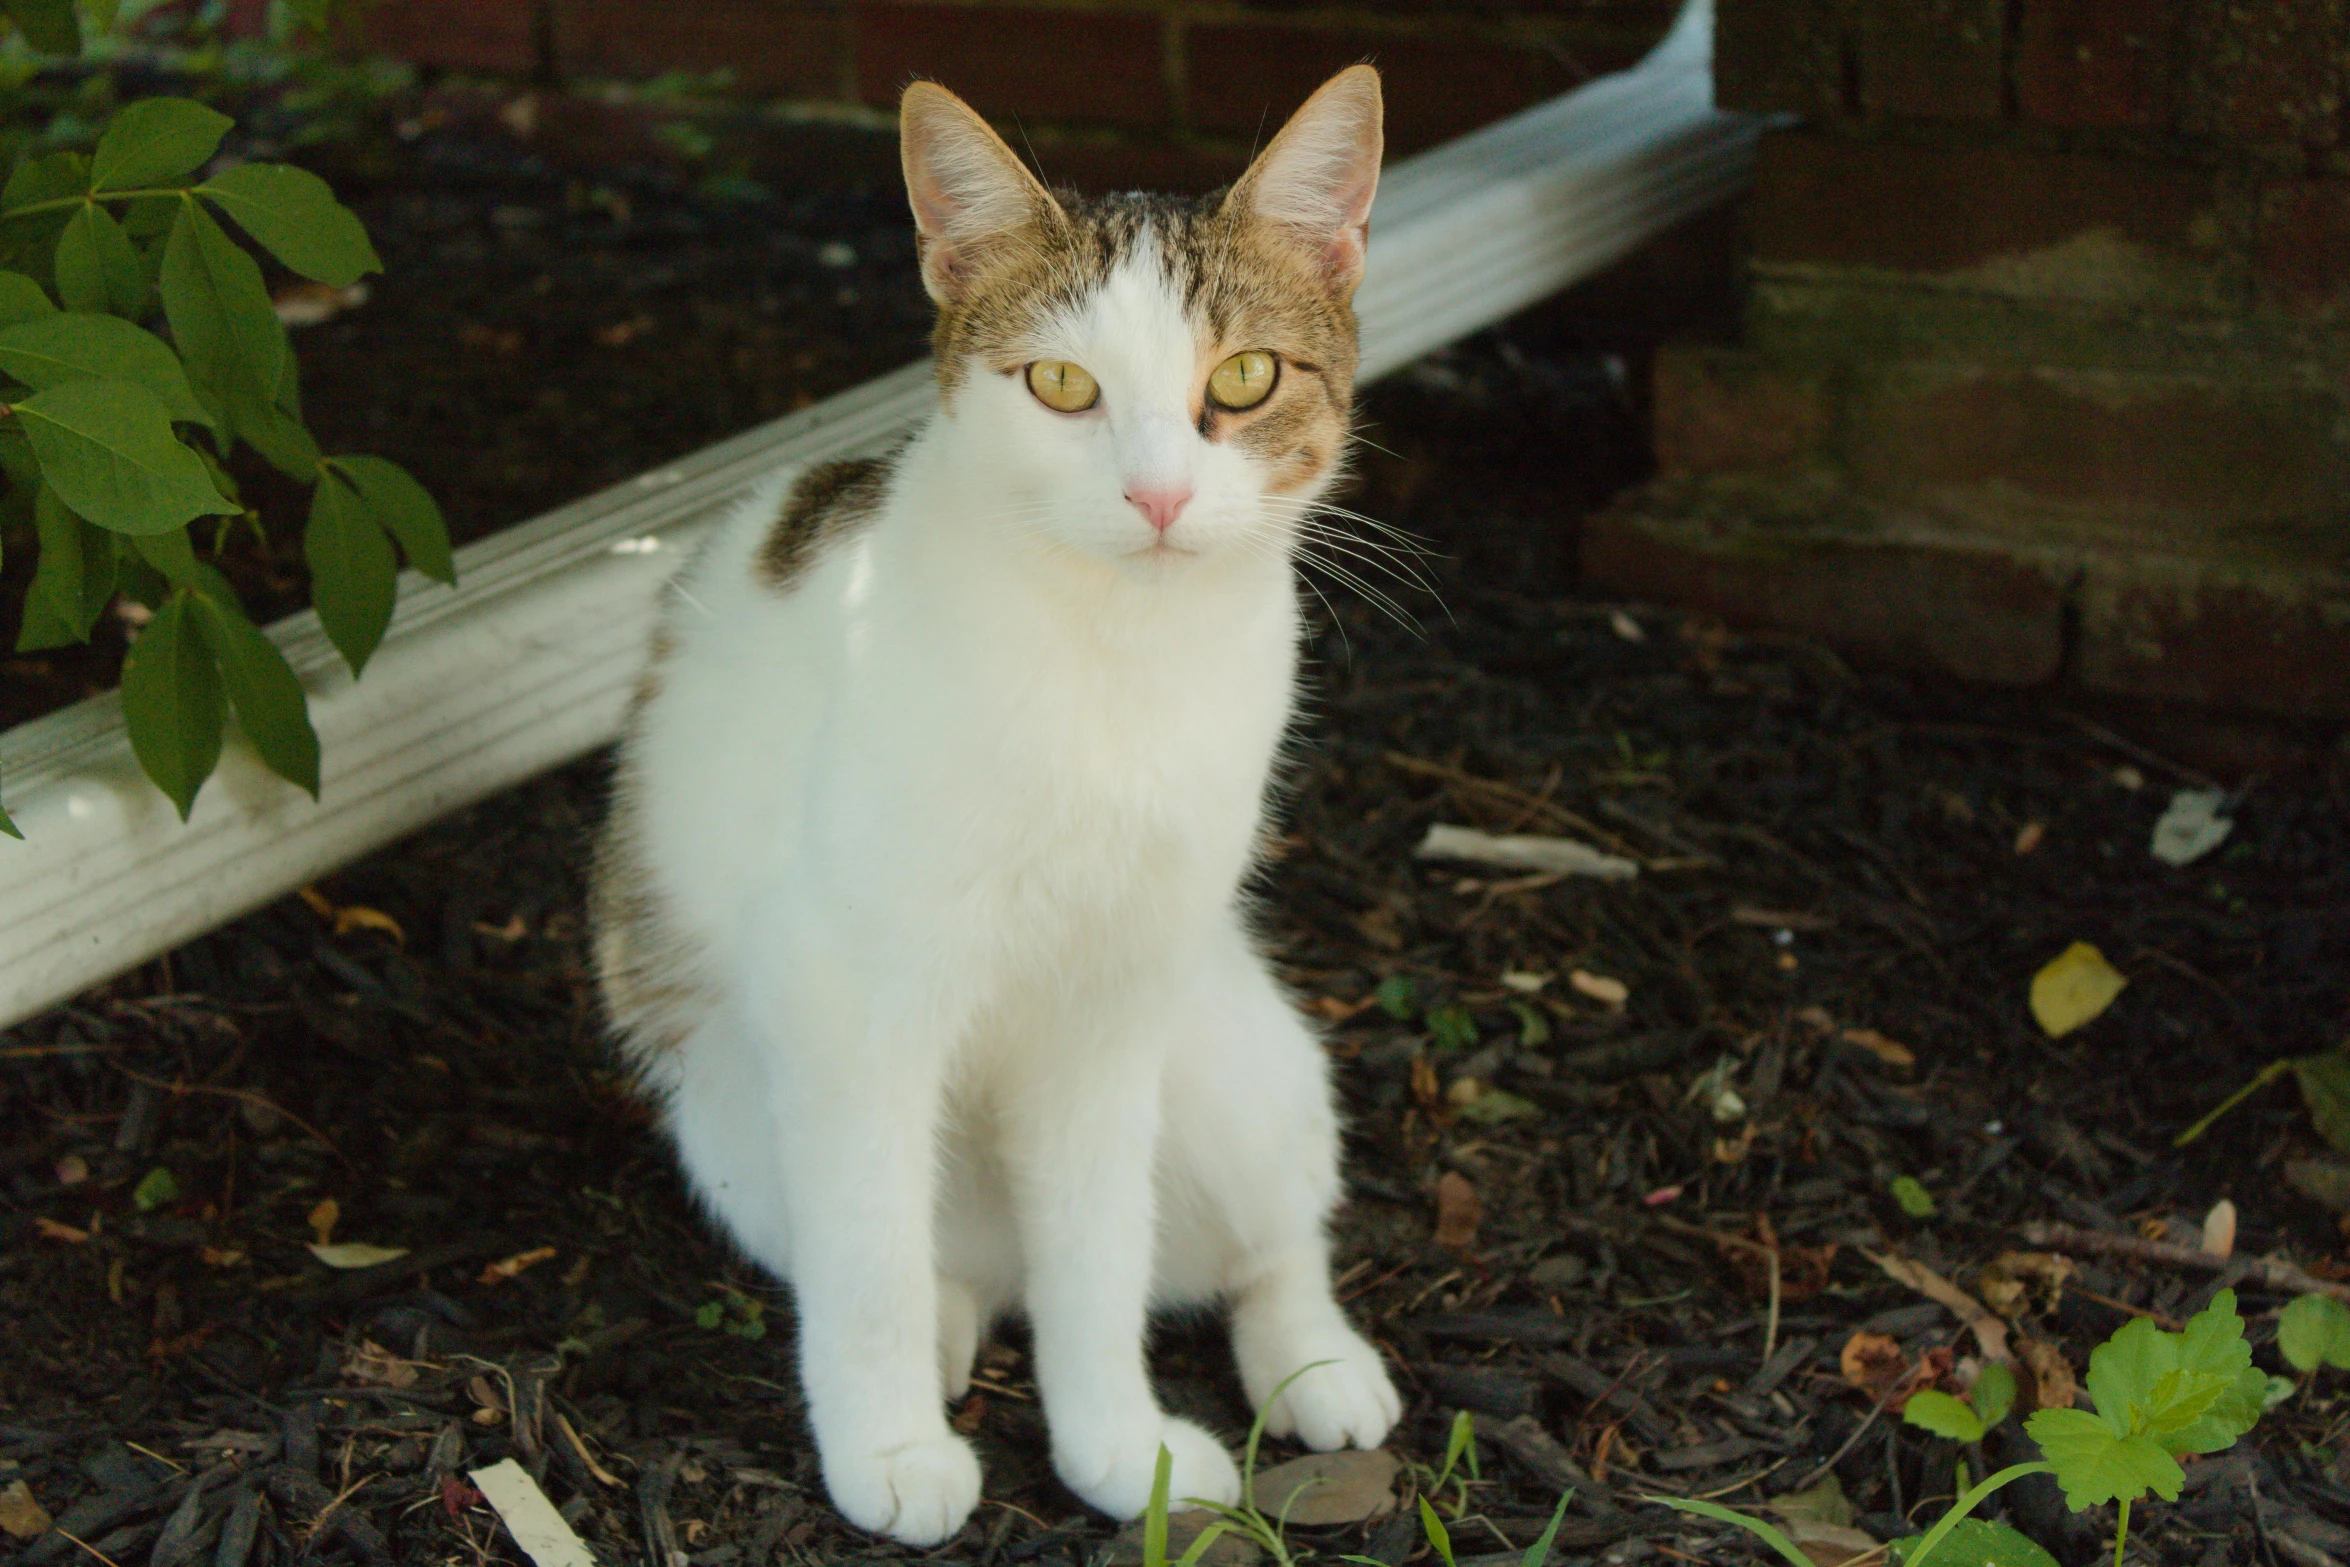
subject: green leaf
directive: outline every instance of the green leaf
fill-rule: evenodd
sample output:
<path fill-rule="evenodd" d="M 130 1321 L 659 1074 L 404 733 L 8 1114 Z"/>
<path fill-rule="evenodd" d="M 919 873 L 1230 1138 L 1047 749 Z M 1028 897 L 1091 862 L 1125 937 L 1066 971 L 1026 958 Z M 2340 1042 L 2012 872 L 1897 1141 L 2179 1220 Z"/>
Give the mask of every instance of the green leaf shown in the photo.
<path fill-rule="evenodd" d="M 173 1173 L 168 1167 L 158 1166 L 149 1171 L 134 1188 L 131 1199 L 141 1212 L 149 1212 L 179 1200 L 180 1189 Z"/>
<path fill-rule="evenodd" d="M 1545 1567 L 1557 1533 L 1562 1524 L 1566 1510 L 1575 1493 L 1571 1488 L 1563 1493 L 1545 1530 L 1521 1558 L 1521 1567 Z"/>
<path fill-rule="evenodd" d="M 1535 1049 L 1549 1042 L 1552 1037 L 1551 1027 L 1546 1017 L 1529 1003 L 1518 1001 L 1510 1003 L 1511 1009 L 1520 1021 L 1519 1042 L 1522 1048 Z"/>
<path fill-rule="evenodd" d="M 2350 1369 L 2350 1309 L 2330 1296 L 2310 1294 L 2297 1297 L 2281 1311 L 2277 1344 L 2288 1363 L 2299 1372 L 2308 1373 L 2325 1364 Z"/>
<path fill-rule="evenodd" d="M 330 25 L 334 0 L 289 0 L 289 7 L 299 22 L 314 32 L 324 33 Z"/>
<path fill-rule="evenodd" d="M 2337 1151 L 2350 1153 L 2350 1055 L 2339 1050 L 2295 1059 L 2291 1065 L 2317 1131 Z"/>
<path fill-rule="evenodd" d="M 336 199 L 327 183 L 307 170 L 281 164 L 245 164 L 224 171 L 197 188 L 292 271 L 335 287 L 347 286 L 368 272 L 380 272 L 383 266 L 358 217 Z"/>
<path fill-rule="evenodd" d="M 106 192 L 158 186 L 192 174 L 213 156 L 233 120 L 193 100 L 177 97 L 154 97 L 134 101 L 118 112 L 98 142 L 91 163 L 92 190 Z"/>
<path fill-rule="evenodd" d="M 2008 1525 L 1992 1521 L 1969 1518 L 1954 1524 L 1934 1553 L 1934 1560 L 1971 1567 L 2060 1567 L 2056 1559 L 2034 1541 Z M 1926 1537 L 1922 1534 L 1892 1542 L 1888 1548 L 1891 1560 L 1899 1567 L 1914 1567 L 1913 1553 Z"/>
<path fill-rule="evenodd" d="M 124 381 L 91 378 L 69 381 L 39 392 L 14 407 L 46 478 L 70 509 L 103 528 L 133 534 L 166 532 L 202 515 L 233 514 L 238 508 L 218 495 L 196 454 L 173 436 L 168 408 L 146 388 Z"/>
<path fill-rule="evenodd" d="M 36 573 L 28 589 L 17 649 L 21 652 L 85 642 L 115 591 L 115 542 L 74 513 L 44 484 L 36 494 L 33 512 L 41 548 Z"/>
<path fill-rule="evenodd" d="M 1987 1426 L 1975 1410 L 1957 1398 L 1936 1390 L 1929 1389 L 1917 1392 L 1910 1397 L 1902 1413 L 1905 1422 L 1954 1441 L 1972 1443 L 1982 1439 Z"/>
<path fill-rule="evenodd" d="M 89 189 L 89 163 L 80 153 L 62 151 L 29 159 L 18 165 L 0 189 L 0 212 L 13 213 L 20 208 L 68 196 L 86 194 Z"/>
<path fill-rule="evenodd" d="M 2166 1375 L 2178 1369 L 2180 1336 L 2163 1332 L 2149 1318 L 2133 1318 L 2092 1351 L 2086 1385 L 2100 1417 L 2110 1421 L 2118 1434 L 2135 1429 L 2158 1382 Z"/>
<path fill-rule="evenodd" d="M 447 528 L 440 509 L 422 485 L 398 465 L 374 456 L 349 456 L 333 459 L 336 467 L 366 501 L 379 522 L 398 540 L 411 566 L 434 580 L 453 585 L 456 575 Z"/>
<path fill-rule="evenodd" d="M 22 841 L 23 835 L 10 818 L 4 808 L 0 808 L 0 834 Z"/>
<path fill-rule="evenodd" d="M 1968 1395 L 1974 1411 L 1986 1431 L 2000 1424 L 2012 1409 L 2018 1392 L 2017 1380 L 2008 1366 L 1999 1361 L 1985 1363 Z"/>
<path fill-rule="evenodd" d="M 1165 1567 L 1168 1530 L 1172 1457 L 1170 1448 L 1162 1444 L 1155 1462 L 1153 1481 L 1144 1516 L 1143 1567 Z"/>
<path fill-rule="evenodd" d="M 1377 1004 L 1390 1016 L 1400 1021 L 1408 1021 L 1415 1012 L 1415 994 L 1413 982 L 1408 976 L 1391 975 L 1381 981 L 1374 994 Z"/>
<path fill-rule="evenodd" d="M 241 437 L 282 473 L 306 483 L 318 480 L 322 455 L 314 439 L 300 421 L 280 407 L 253 403 L 241 395 L 232 399 L 234 425 Z"/>
<path fill-rule="evenodd" d="M 1420 1497 L 1418 1504 L 1426 1538 L 1446 1567 L 1455 1567 L 1455 1557 L 1447 1529 L 1426 1498 Z"/>
<path fill-rule="evenodd" d="M 80 25 L 72 0 L 5 0 L 4 8 L 34 49 L 53 55 L 79 55 L 82 47 Z"/>
<path fill-rule="evenodd" d="M 158 534 L 133 537 L 131 541 L 137 554 L 176 586 L 197 585 L 200 570 L 187 529 L 181 528 Z"/>
<path fill-rule="evenodd" d="M 1474 1019 L 1466 1009 L 1456 1006 L 1447 1006 L 1429 1012 L 1424 1021 L 1433 1043 L 1440 1049 L 1470 1049 L 1479 1042 L 1479 1033 Z"/>
<path fill-rule="evenodd" d="M 696 1309 L 695 1316 L 697 1326 L 706 1330 L 716 1330 L 721 1326 L 724 1316 L 724 1306 L 722 1301 L 711 1301 Z"/>
<path fill-rule="evenodd" d="M 356 677 L 380 642 L 394 605 L 397 567 L 390 542 L 357 493 L 332 473 L 322 477 L 315 490 L 303 547 L 312 573 L 313 601 L 324 628 Z"/>
<path fill-rule="evenodd" d="M 1766 1521 L 1749 1516 L 1708 1500 L 1651 1495 L 1642 1500 L 1735 1526 L 1755 1536 L 1796 1567 L 1814 1567 L 1811 1558 L 1802 1552 L 1784 1532 Z"/>
<path fill-rule="evenodd" d="M 20 272 L 0 271 L 0 328 L 56 314 L 58 309 L 36 281 Z"/>
<path fill-rule="evenodd" d="M 2052 1466 L 2074 1512 L 2108 1501 L 2142 1498 L 2150 1491 L 2166 1500 L 2176 1500 L 2184 1475 L 2175 1459 L 2151 1436 L 2120 1434 L 2104 1415 L 2073 1409 L 2042 1409 L 2031 1416 L 2025 1427 Z"/>
<path fill-rule="evenodd" d="M 190 625 L 190 594 L 180 589 L 172 593 L 132 645 L 124 661 L 121 688 L 122 707 L 133 750 L 145 771 L 174 803 L 185 821 L 199 788 L 218 762 L 226 710 L 218 673 L 201 638 Z"/>
<path fill-rule="evenodd" d="M 198 392 L 215 413 L 229 419 L 229 433 L 236 433 L 238 413 L 276 406 L 290 354 L 284 328 L 274 312 L 258 266 L 197 203 L 183 202 L 165 246 L 159 285 L 165 313 L 181 355 Z"/>
<path fill-rule="evenodd" d="M 1897 1204 L 1908 1217 L 1919 1220 L 1933 1217 L 1938 1211 L 1936 1201 L 1928 1190 L 1914 1176 L 1902 1175 L 1894 1178 L 1887 1189 Z"/>
<path fill-rule="evenodd" d="M 1436 1482 L 1441 1487 L 1451 1475 L 1463 1456 L 1472 1452 L 1474 1441 L 1474 1416 L 1469 1410 L 1457 1410 L 1449 1430 L 1446 1454 Z"/>
<path fill-rule="evenodd" d="M 116 218 L 104 207 L 92 201 L 74 210 L 59 238 L 55 262 L 58 292 L 69 310 L 104 313 L 134 321 L 146 311 L 148 279 L 129 238 Z"/>
<path fill-rule="evenodd" d="M 211 425 L 213 421 L 192 390 L 179 360 L 161 340 L 137 325 L 112 315 L 75 312 L 49 316 L 0 329 L 0 370 L 38 390 L 92 377 L 132 382 L 155 394 L 175 420 Z"/>

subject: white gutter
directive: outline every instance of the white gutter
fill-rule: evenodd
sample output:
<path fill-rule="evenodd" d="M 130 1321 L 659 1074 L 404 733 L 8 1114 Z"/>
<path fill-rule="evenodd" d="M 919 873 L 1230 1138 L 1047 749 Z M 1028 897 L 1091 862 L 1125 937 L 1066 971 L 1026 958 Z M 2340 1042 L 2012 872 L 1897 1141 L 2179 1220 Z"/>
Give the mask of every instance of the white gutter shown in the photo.
<path fill-rule="evenodd" d="M 737 495 L 774 470 L 876 450 L 919 419 L 934 401 L 930 367 L 921 362 L 464 548 L 454 591 L 404 572 L 393 626 L 362 681 L 353 682 L 307 611 L 269 628 L 307 688 L 326 769 L 319 802 L 275 778 L 234 738 L 184 826 L 134 763 L 112 693 L 0 734 L 0 790 L 26 841 L 0 840 L 0 1026 L 22 1019 L 267 902 L 440 816 L 611 741 L 642 655 L 656 585 Z M 1359 296 L 1365 380 L 1390 371 L 1593 273 L 1678 221 L 1735 194 L 1750 178 L 1758 122 L 1713 111 L 1710 98 L 1711 0 L 1689 0 L 1672 33 L 1642 64 L 1386 170 L 1374 214 L 1367 278 Z"/>

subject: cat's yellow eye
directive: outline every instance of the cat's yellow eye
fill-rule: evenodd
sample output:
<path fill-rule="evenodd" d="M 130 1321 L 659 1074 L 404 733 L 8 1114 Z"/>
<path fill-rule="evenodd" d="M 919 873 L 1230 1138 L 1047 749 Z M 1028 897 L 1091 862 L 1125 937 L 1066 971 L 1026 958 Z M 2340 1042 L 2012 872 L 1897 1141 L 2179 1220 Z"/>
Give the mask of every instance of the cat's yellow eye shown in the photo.
<path fill-rule="evenodd" d="M 1039 401 L 1056 411 L 1075 413 L 1091 408 L 1099 398 L 1098 382 L 1084 369 L 1073 363 L 1062 361 L 1040 361 L 1030 365 L 1027 374 L 1029 388 Z"/>
<path fill-rule="evenodd" d="M 1276 362 L 1270 353 L 1251 350 L 1233 355 L 1218 365 L 1209 378 L 1208 389 L 1210 398 L 1219 406 L 1231 410 L 1244 410 L 1262 402 L 1273 388 L 1276 378 Z"/>

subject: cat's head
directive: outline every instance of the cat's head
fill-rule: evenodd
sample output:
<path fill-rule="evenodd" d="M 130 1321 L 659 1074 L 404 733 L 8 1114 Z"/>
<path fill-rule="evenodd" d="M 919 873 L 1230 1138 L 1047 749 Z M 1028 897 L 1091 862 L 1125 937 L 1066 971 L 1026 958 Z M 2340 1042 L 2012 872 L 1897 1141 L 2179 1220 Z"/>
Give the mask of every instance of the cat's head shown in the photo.
<path fill-rule="evenodd" d="M 940 384 L 975 482 L 993 489 L 1032 532 L 1093 557 L 1157 568 L 1286 536 L 1340 472 L 1348 437 L 1358 343 L 1350 300 L 1360 279 L 1382 148 L 1380 78 L 1368 65 L 1334 76 L 1297 112 L 1229 192 L 1198 199 L 1122 195 L 1090 200 L 1048 191 L 972 109 L 938 85 L 915 83 L 901 104 L 902 151 L 926 285 L 941 310 L 934 340 Z"/>

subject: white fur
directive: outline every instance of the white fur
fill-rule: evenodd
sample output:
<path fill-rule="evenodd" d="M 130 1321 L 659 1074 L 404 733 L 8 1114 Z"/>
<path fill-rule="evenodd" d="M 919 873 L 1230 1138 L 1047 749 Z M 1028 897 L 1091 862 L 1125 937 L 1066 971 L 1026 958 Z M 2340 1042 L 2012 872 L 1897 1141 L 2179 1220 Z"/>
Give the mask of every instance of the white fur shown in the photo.
<path fill-rule="evenodd" d="M 1232 1502 L 1239 1479 L 1215 1438 L 1159 1409 L 1144 1364 L 1147 1307 L 1228 1299 L 1239 1371 L 1252 1402 L 1315 1361 L 1271 1408 L 1268 1428 L 1320 1448 L 1378 1444 L 1400 1411 L 1380 1360 L 1331 1299 L 1324 1225 L 1337 1195 L 1337 1129 L 1323 1052 L 1250 939 L 1240 887 L 1260 830 L 1270 769 L 1292 714 L 1299 618 L 1289 559 L 1298 498 L 1275 502 L 1245 452 L 1201 438 L 1186 414 L 1204 348 L 1147 247 L 1064 321 L 1036 354 L 1085 364 L 1103 389 L 1097 409 L 1074 417 L 1043 408 L 1017 378 L 978 365 L 901 457 L 881 513 L 779 596 L 751 567 L 780 497 L 770 489 L 742 508 L 682 578 L 664 629 L 676 646 L 629 745 L 642 856 L 665 906 L 720 979 L 723 999 L 681 1046 L 649 1063 L 695 1189 L 748 1252 L 795 1288 L 802 1374 L 829 1491 L 851 1522 L 923 1546 L 954 1534 L 980 1493 L 975 1457 L 943 1419 L 993 1318 L 1027 1312 L 1057 1472 L 1084 1501 L 1121 1518 L 1142 1510 L 1162 1443 L 1174 1452 L 1173 1495 Z M 1157 481 L 1191 486 L 1195 497 L 1161 542 L 1123 493 Z"/>

